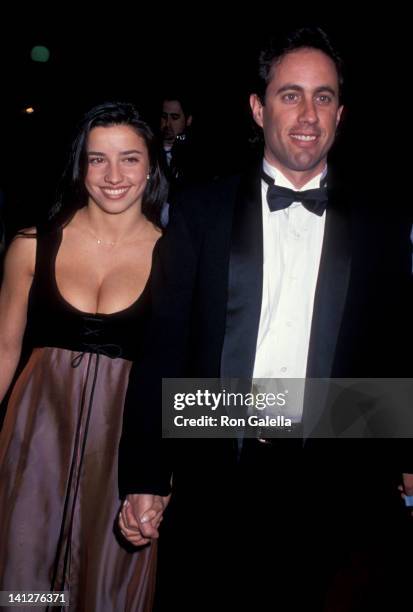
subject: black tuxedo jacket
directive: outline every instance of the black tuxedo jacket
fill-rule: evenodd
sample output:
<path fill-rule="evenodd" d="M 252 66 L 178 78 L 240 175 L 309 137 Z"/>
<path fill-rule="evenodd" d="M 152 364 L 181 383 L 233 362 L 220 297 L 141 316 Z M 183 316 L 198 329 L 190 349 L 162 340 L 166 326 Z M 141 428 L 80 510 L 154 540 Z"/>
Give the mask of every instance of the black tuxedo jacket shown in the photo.
<path fill-rule="evenodd" d="M 168 229 L 155 248 L 151 281 L 152 313 L 142 359 L 133 365 L 125 408 L 124 425 L 120 449 L 120 493 L 147 492 L 166 494 L 169 490 L 173 459 L 167 443 L 161 441 L 161 377 L 252 377 L 262 298 L 263 249 L 260 168 L 255 166 L 247 173 L 186 192 L 175 204 Z M 307 377 L 408 377 L 412 371 L 411 346 L 411 260 L 408 222 L 387 202 L 385 193 L 366 193 L 359 185 L 347 190 L 329 175 L 329 197 L 321 259 L 315 296 L 307 369 Z"/>

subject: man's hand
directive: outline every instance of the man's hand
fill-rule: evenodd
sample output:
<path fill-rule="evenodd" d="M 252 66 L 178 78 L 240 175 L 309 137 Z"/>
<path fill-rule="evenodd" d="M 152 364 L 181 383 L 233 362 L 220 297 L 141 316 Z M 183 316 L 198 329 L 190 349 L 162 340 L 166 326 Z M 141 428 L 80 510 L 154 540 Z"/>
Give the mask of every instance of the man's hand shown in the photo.
<path fill-rule="evenodd" d="M 149 543 L 151 539 L 157 539 L 159 536 L 158 528 L 161 521 L 163 513 L 170 499 L 170 495 L 165 497 L 149 494 L 131 494 L 126 497 L 119 515 L 119 525 L 122 535 L 131 543 L 136 546 L 141 546 Z"/>

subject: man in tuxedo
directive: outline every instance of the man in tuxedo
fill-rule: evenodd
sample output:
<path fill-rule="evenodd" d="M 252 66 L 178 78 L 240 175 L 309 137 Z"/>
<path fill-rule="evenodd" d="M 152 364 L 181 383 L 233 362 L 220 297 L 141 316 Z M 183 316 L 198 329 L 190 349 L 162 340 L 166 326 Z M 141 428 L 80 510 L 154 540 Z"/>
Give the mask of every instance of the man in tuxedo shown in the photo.
<path fill-rule="evenodd" d="M 291 611 L 300 603 L 320 612 L 335 569 L 360 545 L 371 553 L 376 545 L 382 548 L 383 518 L 391 506 L 394 470 L 412 471 L 401 445 L 377 445 L 378 440 L 315 439 L 302 432 L 306 405 L 296 406 L 290 433 L 285 439 L 209 440 L 184 440 L 171 444 L 161 440 L 161 378 L 269 378 L 392 377 L 411 376 L 411 366 L 400 340 L 408 335 L 410 289 L 408 227 L 395 215 L 385 213 L 376 197 L 355 182 L 355 168 L 344 185 L 326 164 L 342 114 L 342 64 L 325 34 L 319 29 L 302 29 L 278 38 L 260 55 L 259 80 L 249 102 L 255 122 L 264 130 L 264 159 L 242 176 L 217 182 L 201 191 L 194 189 L 183 194 L 154 257 L 151 287 L 153 311 L 143 359 L 132 367 L 120 453 L 120 491 L 126 498 L 120 521 L 122 532 L 136 546 L 158 537 L 158 526 L 173 483 L 171 518 L 164 534 L 169 548 L 167 569 L 161 572 L 160 586 L 170 597 L 173 590 L 182 607 L 192 582 L 198 587 L 198 596 L 187 605 L 197 610 L 208 593 L 213 599 L 224 586 L 231 601 L 236 594 L 241 602 L 252 601 L 256 610 L 266 609 L 271 601 Z M 199 595 L 210 569 L 214 578 Z"/>
<path fill-rule="evenodd" d="M 190 129 L 193 117 L 188 102 L 181 94 L 176 94 L 170 93 L 163 98 L 160 122 L 160 128 L 163 150 L 165 171 L 169 181 L 174 189 L 179 186 L 185 184 L 186 180 L 191 179 L 191 171 L 193 167 L 193 157 L 194 153 L 190 135 Z"/>

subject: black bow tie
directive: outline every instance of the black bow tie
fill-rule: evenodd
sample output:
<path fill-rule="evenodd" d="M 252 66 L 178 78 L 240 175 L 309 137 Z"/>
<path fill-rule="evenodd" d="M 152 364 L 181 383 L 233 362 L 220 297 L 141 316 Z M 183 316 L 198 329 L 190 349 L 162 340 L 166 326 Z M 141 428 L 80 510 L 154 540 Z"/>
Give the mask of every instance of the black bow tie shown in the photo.
<path fill-rule="evenodd" d="M 282 210 L 289 207 L 294 202 L 301 202 L 304 207 L 311 212 L 319 216 L 322 216 L 326 208 L 328 201 L 328 196 L 327 189 L 325 185 L 319 188 L 301 191 L 295 191 L 291 189 L 278 186 L 274 184 L 274 180 L 264 172 L 261 173 L 262 179 L 268 184 L 267 197 L 267 201 L 271 212 Z"/>

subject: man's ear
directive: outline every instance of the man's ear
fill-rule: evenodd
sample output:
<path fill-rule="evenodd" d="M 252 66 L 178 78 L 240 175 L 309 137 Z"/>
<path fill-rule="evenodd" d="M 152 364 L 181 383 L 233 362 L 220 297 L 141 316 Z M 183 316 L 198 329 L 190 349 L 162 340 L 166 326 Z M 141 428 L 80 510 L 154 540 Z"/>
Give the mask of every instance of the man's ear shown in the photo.
<path fill-rule="evenodd" d="M 254 120 L 262 128 L 263 126 L 263 106 L 261 101 L 257 94 L 251 94 L 249 100 L 250 106 Z"/>
<path fill-rule="evenodd" d="M 344 107 L 343 105 L 338 108 L 336 118 L 336 128 L 338 127 L 341 121 L 342 116 L 343 118 L 343 113 Z"/>
<path fill-rule="evenodd" d="M 186 127 L 189 127 L 192 123 L 192 115 L 189 115 L 186 119 Z"/>

